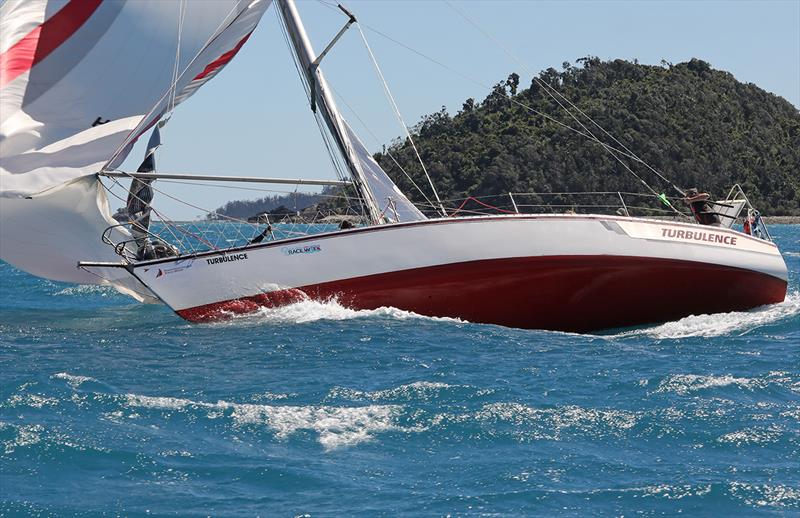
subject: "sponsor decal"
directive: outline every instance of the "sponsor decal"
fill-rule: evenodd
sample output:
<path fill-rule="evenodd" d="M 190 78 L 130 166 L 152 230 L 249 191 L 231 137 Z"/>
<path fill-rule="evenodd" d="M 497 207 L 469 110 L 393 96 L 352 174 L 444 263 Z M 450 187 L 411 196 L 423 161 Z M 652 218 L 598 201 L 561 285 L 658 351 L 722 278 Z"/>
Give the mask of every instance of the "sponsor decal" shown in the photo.
<path fill-rule="evenodd" d="M 211 265 L 243 260 L 249 259 L 246 253 L 240 253 L 238 254 L 228 254 L 217 257 L 206 259 L 207 264 Z"/>
<path fill-rule="evenodd" d="M 718 244 L 724 244 L 734 246 L 737 244 L 737 237 L 730 235 L 712 233 L 703 231 L 678 229 L 672 228 L 662 228 L 662 237 L 704 242 Z"/>
<path fill-rule="evenodd" d="M 159 268 L 155 278 L 160 278 L 160 277 L 179 272 L 186 270 L 192 267 L 194 259 L 186 261 L 182 260 L 175 263 L 175 266 L 163 269 Z"/>
<path fill-rule="evenodd" d="M 282 247 L 281 251 L 284 255 L 291 256 L 302 254 L 311 254 L 321 252 L 321 246 L 318 244 L 311 244 L 307 245 L 295 246 L 290 246 Z"/>

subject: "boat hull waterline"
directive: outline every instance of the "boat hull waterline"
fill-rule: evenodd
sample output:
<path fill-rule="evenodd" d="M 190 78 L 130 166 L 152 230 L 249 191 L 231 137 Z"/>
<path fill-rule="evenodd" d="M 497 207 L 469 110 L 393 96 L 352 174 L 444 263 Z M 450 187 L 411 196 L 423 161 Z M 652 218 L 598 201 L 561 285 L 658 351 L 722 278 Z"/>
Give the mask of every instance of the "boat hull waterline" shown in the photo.
<path fill-rule="evenodd" d="M 471 322 L 497 324 L 511 327 L 581 332 L 674 320 L 693 314 L 738 311 L 785 300 L 788 270 L 776 245 L 730 229 L 623 217 L 571 215 L 452 218 L 354 229 L 177 258 L 137 263 L 128 270 L 180 316 L 192 322 L 204 322 L 310 299 L 338 303 L 358 310 L 390 306 L 428 316 L 460 318 Z"/>

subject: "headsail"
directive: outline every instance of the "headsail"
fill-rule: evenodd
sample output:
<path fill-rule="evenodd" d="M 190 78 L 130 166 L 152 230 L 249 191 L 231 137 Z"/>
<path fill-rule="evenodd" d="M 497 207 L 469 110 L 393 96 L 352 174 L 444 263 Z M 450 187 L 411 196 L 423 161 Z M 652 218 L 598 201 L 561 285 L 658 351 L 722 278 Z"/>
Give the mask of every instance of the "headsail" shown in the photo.
<path fill-rule="evenodd" d="M 100 283 L 99 279 L 75 268 L 78 260 L 112 261 L 119 258 L 99 239 L 104 228 L 115 223 L 109 216 L 106 200 L 96 179 L 75 180 L 121 163 L 137 138 L 174 107 L 213 77 L 233 58 L 255 28 L 271 0 L 218 0 L 206 2 L 147 0 L 103 2 L 96 0 L 8 0 L 0 6 L 0 206 L 3 222 L 0 232 L 0 257 L 37 275 L 71 282 Z M 62 218 L 67 199 L 81 207 L 80 218 Z M 55 252 L 40 260 L 30 259 L 42 245 Z M 24 222 L 23 226 L 8 224 L 12 220 Z"/>
<path fill-rule="evenodd" d="M 98 172 L 115 151 L 136 138 L 168 110 L 185 99 L 217 73 L 233 56 L 256 26 L 271 0 L 222 0 L 211 2 L 164 2 L 160 0 L 140 0 L 128 2 L 100 2 L 96 0 L 13 0 L 0 6 L 0 152 L 1 197 L 30 195 L 77 177 Z M 119 150 L 117 162 L 124 160 L 124 151 Z M 177 84 L 171 88 L 177 74 Z"/>
<path fill-rule="evenodd" d="M 349 125 L 345 122 L 345 129 L 353 148 L 355 157 L 364 173 L 364 177 L 376 202 L 381 209 L 384 218 L 391 222 L 404 222 L 428 219 L 403 193 L 393 182 L 372 156 Z"/>

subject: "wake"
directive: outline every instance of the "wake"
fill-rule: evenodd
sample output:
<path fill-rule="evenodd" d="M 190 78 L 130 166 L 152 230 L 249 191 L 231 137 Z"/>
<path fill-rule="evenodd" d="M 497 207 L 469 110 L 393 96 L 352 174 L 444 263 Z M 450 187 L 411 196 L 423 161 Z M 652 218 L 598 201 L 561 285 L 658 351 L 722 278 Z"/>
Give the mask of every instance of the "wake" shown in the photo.
<path fill-rule="evenodd" d="M 299 324 L 321 321 L 342 321 L 358 319 L 390 319 L 400 321 L 415 319 L 437 322 L 465 323 L 465 321 L 455 318 L 426 316 L 392 307 L 382 307 L 371 310 L 359 310 L 346 307 L 335 300 L 323 301 L 309 299 L 283 306 L 271 308 L 263 307 L 252 313 L 237 315 L 231 315 L 230 319 L 218 322 L 211 325 L 239 325 L 243 323 Z"/>
<path fill-rule="evenodd" d="M 609 338 L 623 338 L 635 336 L 648 336 L 659 339 L 674 339 L 696 337 L 715 337 L 728 335 L 741 336 L 761 327 L 792 318 L 800 315 L 800 294 L 796 291 L 788 294 L 785 300 L 781 303 L 763 306 L 747 311 L 712 314 L 692 315 L 676 321 L 666 323 L 653 327 L 628 331 L 613 335 L 605 336 Z"/>
<path fill-rule="evenodd" d="M 644 336 L 660 339 L 674 339 L 696 337 L 741 336 L 761 327 L 800 316 L 800 292 L 796 291 L 788 294 L 784 302 L 757 308 L 747 311 L 711 314 L 692 315 L 676 321 L 669 322 L 651 327 L 626 331 L 616 334 L 599 336 L 611 339 Z M 264 307 L 252 313 L 244 314 L 231 314 L 230 318 L 210 324 L 214 326 L 238 326 L 244 324 L 302 324 L 323 321 L 344 321 L 362 319 L 386 319 L 398 321 L 421 320 L 450 323 L 464 324 L 469 322 L 456 318 L 427 316 L 392 307 L 382 307 L 370 310 L 359 310 L 346 307 L 335 300 L 321 301 L 308 299 L 292 304 L 271 308 Z"/>

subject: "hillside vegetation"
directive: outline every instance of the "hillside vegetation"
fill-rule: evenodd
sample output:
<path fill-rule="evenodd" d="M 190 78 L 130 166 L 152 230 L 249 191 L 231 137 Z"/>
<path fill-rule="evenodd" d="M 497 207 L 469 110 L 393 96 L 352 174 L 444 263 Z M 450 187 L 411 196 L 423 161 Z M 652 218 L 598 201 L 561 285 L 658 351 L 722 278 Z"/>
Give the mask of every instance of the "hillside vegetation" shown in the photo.
<path fill-rule="evenodd" d="M 681 188 L 696 187 L 723 198 L 733 184 L 740 183 L 753 203 L 767 215 L 800 215 L 800 113 L 791 103 L 756 86 L 737 81 L 730 73 L 712 69 L 708 63 L 697 59 L 675 65 L 649 66 L 622 60 L 602 61 L 596 58 L 582 58 L 574 66 L 564 62 L 561 72 L 551 68 L 540 73 L 538 80 L 555 88 L 637 155 Z M 574 127 L 578 127 L 535 80 L 528 89 L 520 89 L 519 76 L 513 73 L 481 102 L 467 98 L 458 114 L 450 115 L 445 109 L 426 116 L 413 129 L 414 140 L 442 199 L 503 194 L 510 192 L 615 191 L 645 192 L 643 186 L 612 157 L 603 147 L 531 111 L 536 110 Z M 425 201 L 387 153 L 391 153 L 420 187 L 428 188 L 422 170 L 407 140 L 398 140 L 376 157 L 383 168 L 416 203 Z M 658 191 L 673 197 L 676 193 L 648 169 L 629 160 L 628 165 Z M 583 123 L 599 137 L 602 133 L 583 118 Z M 618 146 L 606 136 L 606 143 Z"/>

